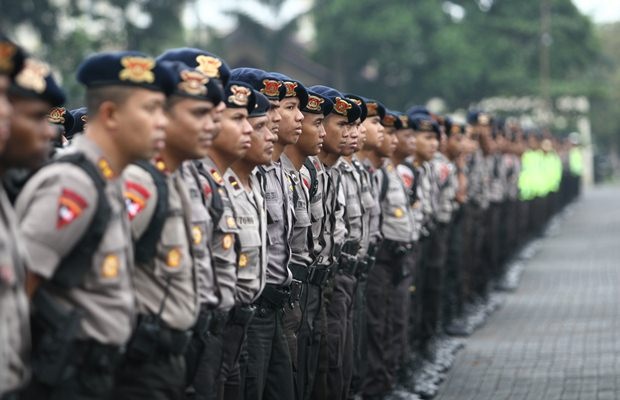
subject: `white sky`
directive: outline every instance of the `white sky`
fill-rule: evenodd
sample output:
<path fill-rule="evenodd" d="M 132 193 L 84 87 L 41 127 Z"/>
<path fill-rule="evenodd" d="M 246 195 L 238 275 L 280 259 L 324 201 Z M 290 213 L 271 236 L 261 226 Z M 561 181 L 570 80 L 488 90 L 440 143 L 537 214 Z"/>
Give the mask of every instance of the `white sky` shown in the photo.
<path fill-rule="evenodd" d="M 620 21 L 620 0 L 573 0 L 577 7 L 585 14 L 590 16 L 598 23 L 604 23 Z"/>

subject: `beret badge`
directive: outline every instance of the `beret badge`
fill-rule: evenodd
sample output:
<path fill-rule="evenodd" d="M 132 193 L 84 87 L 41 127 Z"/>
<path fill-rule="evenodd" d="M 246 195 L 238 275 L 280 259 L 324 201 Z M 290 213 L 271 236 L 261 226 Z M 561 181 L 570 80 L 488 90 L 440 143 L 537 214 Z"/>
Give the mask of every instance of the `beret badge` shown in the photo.
<path fill-rule="evenodd" d="M 431 122 L 426 120 L 423 120 L 419 122 L 419 130 L 422 131 L 433 131 L 433 126 Z"/>
<path fill-rule="evenodd" d="M 9 71 L 13 70 L 14 66 L 13 59 L 12 61 L 13 56 L 16 52 L 16 48 L 13 44 L 5 42 L 0 42 L 0 70 L 5 71 Z"/>
<path fill-rule="evenodd" d="M 219 78 L 220 76 L 219 69 L 222 64 L 221 60 L 211 56 L 200 55 L 196 57 L 197 66 L 196 69 L 201 72 L 209 78 Z"/>
<path fill-rule="evenodd" d="M 313 95 L 310 95 L 308 99 L 308 104 L 307 102 L 306 108 L 311 111 L 319 112 L 321 111 L 321 107 L 324 102 L 324 99 L 318 97 Z"/>
<path fill-rule="evenodd" d="M 296 92 L 295 91 L 298 86 L 299 85 L 295 82 L 285 81 L 284 84 L 286 88 L 286 97 L 292 97 L 296 96 Z"/>
<path fill-rule="evenodd" d="M 124 68 L 120 71 L 119 76 L 120 80 L 129 81 L 136 83 L 153 83 L 155 80 L 155 76 L 152 70 L 155 66 L 155 61 L 149 58 L 136 56 L 126 56 L 121 59 L 121 63 Z"/>
<path fill-rule="evenodd" d="M 236 85 L 232 85 L 230 88 L 232 95 L 228 97 L 228 102 L 235 104 L 242 107 L 247 106 L 248 102 L 248 98 L 251 94 L 250 89 L 245 87 Z"/>
<path fill-rule="evenodd" d="M 334 110 L 339 114 L 344 115 L 342 116 L 347 116 L 348 112 L 348 110 L 352 108 L 352 106 L 350 103 L 339 97 L 336 97 L 334 106 Z"/>
<path fill-rule="evenodd" d="M 392 127 L 394 126 L 396 121 L 396 117 L 395 116 L 391 114 L 386 114 L 383 120 L 383 125 L 390 127 Z"/>
<path fill-rule="evenodd" d="M 205 86 L 209 80 L 202 72 L 196 71 L 185 70 L 180 73 L 181 81 L 178 85 L 179 90 L 186 93 L 190 95 L 199 96 L 207 94 L 207 87 Z"/>
<path fill-rule="evenodd" d="M 368 116 L 374 116 L 378 115 L 378 107 L 377 103 L 372 102 L 368 102 L 367 104 Z"/>
<path fill-rule="evenodd" d="M 409 123 L 408 116 L 406 115 L 399 115 L 398 118 L 400 119 L 403 129 L 405 129 L 409 128 Z M 424 122 L 426 122 L 425 120 Z"/>
<path fill-rule="evenodd" d="M 272 97 L 278 97 L 279 95 L 279 90 L 282 85 L 282 83 L 278 81 L 269 79 L 266 79 L 262 81 L 264 87 L 260 90 L 260 91 L 267 96 Z"/>
<path fill-rule="evenodd" d="M 31 59 L 27 59 L 23 70 L 18 75 L 15 80 L 18 85 L 22 87 L 40 94 L 45 92 L 47 85 L 45 78 L 50 72 L 49 67 L 44 63 Z"/>
<path fill-rule="evenodd" d="M 66 109 L 63 107 L 55 107 L 50 110 L 50 111 L 48 115 L 48 120 L 50 123 L 57 124 L 64 124 L 65 120 Z"/>

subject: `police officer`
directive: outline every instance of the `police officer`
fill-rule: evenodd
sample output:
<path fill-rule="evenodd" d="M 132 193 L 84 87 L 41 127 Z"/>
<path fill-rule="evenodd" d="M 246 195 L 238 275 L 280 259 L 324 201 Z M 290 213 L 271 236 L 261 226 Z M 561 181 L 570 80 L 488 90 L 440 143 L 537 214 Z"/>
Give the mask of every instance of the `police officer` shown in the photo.
<path fill-rule="evenodd" d="M 23 70 L 16 77 L 10 88 L 8 93 L 13 109 L 11 116 L 11 134 L 6 143 L 4 162 L 7 166 L 3 179 L 9 198 L 13 203 L 31 173 L 48 160 L 53 151 L 52 143 L 57 134 L 56 129 L 48 121 L 48 115 L 53 107 L 59 107 L 65 102 L 65 95 L 55 80 L 48 65 L 33 58 L 26 58 Z"/>
<path fill-rule="evenodd" d="M 72 128 L 65 132 L 65 137 L 69 143 L 71 142 L 76 135 L 82 134 L 85 130 L 87 124 L 88 118 L 88 111 L 86 107 L 80 107 L 69 111 L 73 118 L 73 123 Z"/>
<path fill-rule="evenodd" d="M 184 397 L 185 381 L 185 350 L 190 338 L 190 330 L 198 316 L 197 275 L 191 249 L 192 235 L 190 222 L 191 208 L 188 190 L 177 170 L 184 160 L 204 157 L 215 128 L 211 112 L 220 100 L 219 88 L 203 74 L 181 62 L 164 62 L 177 79 L 175 90 L 167 100 L 166 115 L 169 120 L 166 130 L 165 146 L 151 162 L 140 162 L 127 167 L 123 175 L 125 179 L 125 194 L 135 248 L 136 268 L 133 275 L 138 311 L 137 325 L 128 346 L 125 359 L 117 374 L 116 398 L 128 398 L 179 399 Z"/>
<path fill-rule="evenodd" d="M 270 118 L 268 112 L 271 106 L 267 97 L 255 90 L 256 106 L 249 114 L 249 121 L 253 129 L 250 146 L 244 157 L 233 164 L 224 177 L 229 192 L 239 231 L 238 240 L 239 253 L 236 292 L 236 304 L 224 331 L 225 341 L 222 366 L 218 380 L 218 393 L 222 399 L 240 399 L 244 389 L 245 377 L 253 372 L 248 370 L 248 351 L 246 343 L 246 334 L 255 312 L 254 302 L 258 299 L 266 283 L 267 251 L 267 214 L 262 189 L 255 175 L 252 173 L 256 166 L 270 163 L 276 136 L 270 130 Z"/>
<path fill-rule="evenodd" d="M 56 131 L 53 144 L 55 148 L 61 148 L 67 145 L 68 141 L 66 137 L 68 131 L 69 133 L 73 127 L 74 123 L 74 118 L 72 114 L 67 110 L 63 107 L 55 107 L 50 110 L 48 117 L 48 122 L 56 127 Z"/>
<path fill-rule="evenodd" d="M 30 368 L 28 364 L 28 356 L 30 349 L 30 330 L 28 310 L 28 301 L 25 291 L 25 276 L 27 263 L 29 262 L 13 209 L 3 188 L 0 187 L 0 252 L 3 261 L 0 270 L 0 323 L 3 327 L 3 333 L 0 337 L 0 346 L 7 350 L 0 362 L 0 399 L 5 400 L 17 399 L 17 393 L 28 381 L 30 374 Z M 4 163 L 4 152 L 7 140 L 10 133 L 10 120 L 12 108 L 8 100 L 7 93 L 14 77 L 22 68 L 25 55 L 21 48 L 0 34 L 0 72 L 0 163 L 2 167 L 0 174 L 4 175 L 5 169 L 11 165 Z"/>
<path fill-rule="evenodd" d="M 407 348 L 406 339 L 409 290 L 412 266 L 410 262 L 415 224 L 409 205 L 410 200 L 395 166 L 390 158 L 399 143 L 396 133 L 397 128 L 403 128 L 402 122 L 394 112 L 387 110 L 383 119 L 384 131 L 383 140 L 377 144 L 375 151 L 368 153 L 368 161 L 372 164 L 377 185 L 382 217 L 380 227 L 383 239 L 379 246 L 375 265 L 368 274 L 367 299 L 368 337 L 368 367 L 362 390 L 363 399 L 380 399 L 394 387 L 398 362 Z"/>
<path fill-rule="evenodd" d="M 74 151 L 71 155 L 43 168 L 29 180 L 18 198 L 16 207 L 27 248 L 32 259 L 28 277 L 28 288 L 33 297 L 34 317 L 33 336 L 33 382 L 24 398 L 42 399 L 105 398 L 114 386 L 113 372 L 120 358 L 122 349 L 130 336 L 135 318 L 134 300 L 130 275 L 133 265 L 133 255 L 120 175 L 128 163 L 152 157 L 162 144 L 167 120 L 163 112 L 165 94 L 172 91 L 174 80 L 169 70 L 146 55 L 136 52 L 96 53 L 83 62 L 78 70 L 77 79 L 87 87 L 87 104 L 92 113 L 87 133 L 73 144 Z M 32 72 L 36 89 L 46 88 L 46 81 L 39 66 Z"/>
<path fill-rule="evenodd" d="M 315 244 L 321 247 L 320 238 L 315 239 L 312 223 L 324 218 L 322 198 L 318 199 L 318 180 L 312 179 L 305 165 L 308 158 L 319 154 L 325 134 L 325 130 L 322 123 L 325 117 L 332 109 L 332 102 L 314 92 L 308 92 L 308 99 L 301 108 L 304 118 L 302 122 L 302 132 L 297 142 L 286 148 L 282 157 L 282 166 L 293 182 L 296 195 L 295 214 L 296 219 L 291 243 L 292 257 L 289 266 L 294 278 L 302 283 L 302 290 L 299 304 L 302 315 L 297 334 L 297 358 L 294 362 L 296 369 L 296 386 L 298 399 L 309 399 L 316 370 L 319 342 L 315 336 L 315 322 L 321 310 L 320 292 L 325 276 L 322 267 L 317 267 Z"/>
<path fill-rule="evenodd" d="M 292 277 L 288 268 L 290 257 L 289 241 L 293 226 L 292 189 L 287 177 L 283 172 L 279 161 L 285 146 L 295 143 L 298 137 L 293 120 L 301 118 L 297 114 L 299 101 L 294 89 L 288 89 L 280 79 L 261 70 L 246 68 L 235 70 L 234 78 L 249 83 L 256 90 L 268 97 L 271 104 L 270 117 L 270 129 L 278 138 L 274 144 L 271 164 L 258 166 L 255 172 L 257 179 L 263 189 L 267 212 L 267 236 L 268 240 L 266 282 L 265 288 L 254 304 L 257 309 L 248 329 L 247 338 L 247 370 L 242 397 L 256 399 L 294 399 L 294 388 L 291 356 L 284 326 L 284 309 L 295 299 L 291 297 L 291 287 Z M 288 129 L 283 130 L 280 125 L 285 117 L 279 114 L 288 113 L 287 119 Z"/>
<path fill-rule="evenodd" d="M 356 122 L 361 117 L 361 108 L 354 102 L 335 90 L 324 86 L 313 86 L 312 90 L 330 99 L 334 105 L 334 111 L 343 118 L 329 118 L 325 121 L 326 141 L 340 140 L 335 154 L 326 153 L 332 149 L 322 147 L 323 163 L 336 170 L 342 189 L 341 205 L 344 209 L 344 223 L 346 231 L 338 259 L 338 270 L 334 276 L 333 289 L 327 307 L 327 347 L 329 355 L 329 368 L 327 376 L 328 398 L 339 399 L 347 399 L 352 372 L 353 345 L 352 328 L 352 313 L 355 291 L 355 274 L 358 260 L 357 256 L 362 234 L 362 218 L 359 191 L 353 168 L 349 162 L 340 157 L 351 156 L 356 148 L 359 135 Z"/>
<path fill-rule="evenodd" d="M 311 91 L 316 98 L 310 97 L 309 108 L 313 102 L 328 106 L 324 110 L 326 114 L 322 123 L 325 133 L 319 155 L 315 157 L 310 156 L 302 169 L 302 174 L 310 184 L 310 194 L 312 221 L 313 252 L 316 263 L 310 283 L 319 289 L 319 306 L 318 313 L 314 321 L 312 351 L 310 356 L 308 389 L 312 390 L 310 398 L 326 398 L 328 391 L 327 375 L 329 368 L 327 313 L 326 309 L 333 290 L 333 275 L 336 271 L 341 245 L 346 232 L 343 218 L 344 210 L 341 180 L 338 170 L 332 167 L 340 155 L 341 148 L 348 134 L 346 127 L 348 120 L 342 107 L 337 110 L 333 107 L 337 97 L 329 97 L 318 93 L 328 88 L 318 87 L 318 91 Z M 311 286 L 308 292 L 314 291 Z"/>

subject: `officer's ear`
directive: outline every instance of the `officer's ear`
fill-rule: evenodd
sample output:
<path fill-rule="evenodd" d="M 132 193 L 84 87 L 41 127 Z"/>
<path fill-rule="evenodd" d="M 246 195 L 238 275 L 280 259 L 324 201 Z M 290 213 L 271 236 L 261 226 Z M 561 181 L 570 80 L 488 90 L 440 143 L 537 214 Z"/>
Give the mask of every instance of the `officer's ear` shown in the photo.
<path fill-rule="evenodd" d="M 117 113 L 129 97 L 131 93 L 131 88 L 115 86 L 95 88 L 88 89 L 86 101 L 89 112 L 89 119 L 92 120 L 96 119 L 104 126 L 108 129 L 117 129 L 119 125 L 117 118 Z"/>

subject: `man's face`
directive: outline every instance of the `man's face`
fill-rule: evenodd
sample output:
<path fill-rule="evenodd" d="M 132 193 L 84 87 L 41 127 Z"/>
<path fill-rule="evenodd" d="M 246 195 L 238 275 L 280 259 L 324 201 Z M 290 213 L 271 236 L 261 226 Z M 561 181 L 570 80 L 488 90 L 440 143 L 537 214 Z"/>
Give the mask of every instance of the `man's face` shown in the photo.
<path fill-rule="evenodd" d="M 221 132 L 215 139 L 213 143 L 213 149 L 227 158 L 234 160 L 241 159 L 247 152 L 251 145 L 252 127 L 248 121 L 248 111 L 244 108 L 228 108 L 223 111 L 221 121 Z"/>
<path fill-rule="evenodd" d="M 11 99 L 13 110 L 10 120 L 10 135 L 5 145 L 3 157 L 5 165 L 30 169 L 36 169 L 48 159 L 53 141 L 56 135 L 56 128 L 48 122 L 48 114 L 51 108 L 50 103 L 37 99 L 16 97 Z"/>
<path fill-rule="evenodd" d="M 214 110 L 213 117 L 215 125 L 214 135 L 213 139 L 215 139 L 219 133 L 221 129 L 221 120 L 223 111 L 226 109 L 226 103 L 222 100 L 215 108 Z"/>
<path fill-rule="evenodd" d="M 416 146 L 415 155 L 418 160 L 423 161 L 428 161 L 432 159 L 434 155 L 438 148 L 438 140 L 434 132 L 428 132 L 416 132 Z"/>
<path fill-rule="evenodd" d="M 357 126 L 358 126 L 359 137 L 358 138 L 357 144 L 354 151 L 357 152 L 363 149 L 366 141 L 367 139 L 367 132 L 366 128 L 361 121 L 360 121 Z"/>
<path fill-rule="evenodd" d="M 131 90 L 123 104 L 117 105 L 114 111 L 114 117 L 117 129 L 117 139 L 120 147 L 129 160 L 149 159 L 164 148 L 166 135 L 165 129 L 169 123 L 164 111 L 165 99 L 164 93 L 138 88 Z"/>
<path fill-rule="evenodd" d="M 396 129 L 392 127 L 388 127 L 390 128 L 385 128 L 385 132 L 382 141 L 376 149 L 376 153 L 381 157 L 391 157 L 393 154 L 398 142 L 398 139 L 395 133 Z"/>
<path fill-rule="evenodd" d="M 0 155 L 4 151 L 10 132 L 10 119 L 12 110 L 12 106 L 8 100 L 7 93 L 10 82 L 9 78 L 4 75 L 0 75 Z"/>
<path fill-rule="evenodd" d="M 245 160 L 254 165 L 264 165 L 271 164 L 274 145 L 277 139 L 277 135 L 273 133 L 270 128 L 271 122 L 271 117 L 267 114 L 266 116 L 250 118 L 249 121 L 253 129 L 253 133 L 251 135 L 251 145 L 244 157 Z"/>
<path fill-rule="evenodd" d="M 207 156 L 207 150 L 212 144 L 215 133 L 216 127 L 214 119 L 215 112 L 215 108 L 212 102 L 203 100 L 184 98 L 175 102 L 168 110 L 166 114 L 170 122 L 166 129 L 166 149 L 175 154 L 181 159 L 198 159 Z"/>
<path fill-rule="evenodd" d="M 464 138 L 462 134 L 455 133 L 450 136 L 447 140 L 446 151 L 450 159 L 455 159 L 460 156 L 463 151 L 463 142 Z"/>
<path fill-rule="evenodd" d="M 269 117 L 269 129 L 277 136 L 279 132 L 279 125 L 282 118 L 280 111 L 280 100 L 270 100 L 271 107 L 267 114 Z"/>
<path fill-rule="evenodd" d="M 346 117 L 334 114 L 329 114 L 325 119 L 323 123 L 326 134 L 323 145 L 323 151 L 330 154 L 341 154 L 343 150 L 347 145 L 349 134 L 349 124 Z"/>
<path fill-rule="evenodd" d="M 413 129 L 400 129 L 395 132 L 395 135 L 398 141 L 396 147 L 393 151 L 401 158 L 405 158 L 414 154 L 416 149 L 416 137 Z"/>
<path fill-rule="evenodd" d="M 348 137 L 347 143 L 341 152 L 341 155 L 346 156 L 350 156 L 355 152 L 358 145 L 358 142 L 360 135 L 357 123 L 357 121 L 347 125 Z"/>
<path fill-rule="evenodd" d="M 323 114 L 304 113 L 304 119 L 302 125 L 302 133 L 298 141 L 295 146 L 299 148 L 303 155 L 308 156 L 315 156 L 321 151 L 326 133 L 325 129 L 323 125 L 324 118 Z"/>
<path fill-rule="evenodd" d="M 380 116 L 374 116 L 366 119 L 363 123 L 363 125 L 366 131 L 366 139 L 364 143 L 363 149 L 368 150 L 374 150 L 383 140 L 385 129 L 381 124 Z"/>
<path fill-rule="evenodd" d="M 281 120 L 279 124 L 278 142 L 284 145 L 290 145 L 296 143 L 302 131 L 302 122 L 304 117 L 299 108 L 300 103 L 298 97 L 289 97 L 291 98 L 286 98 L 280 101 L 280 110 Z"/>

